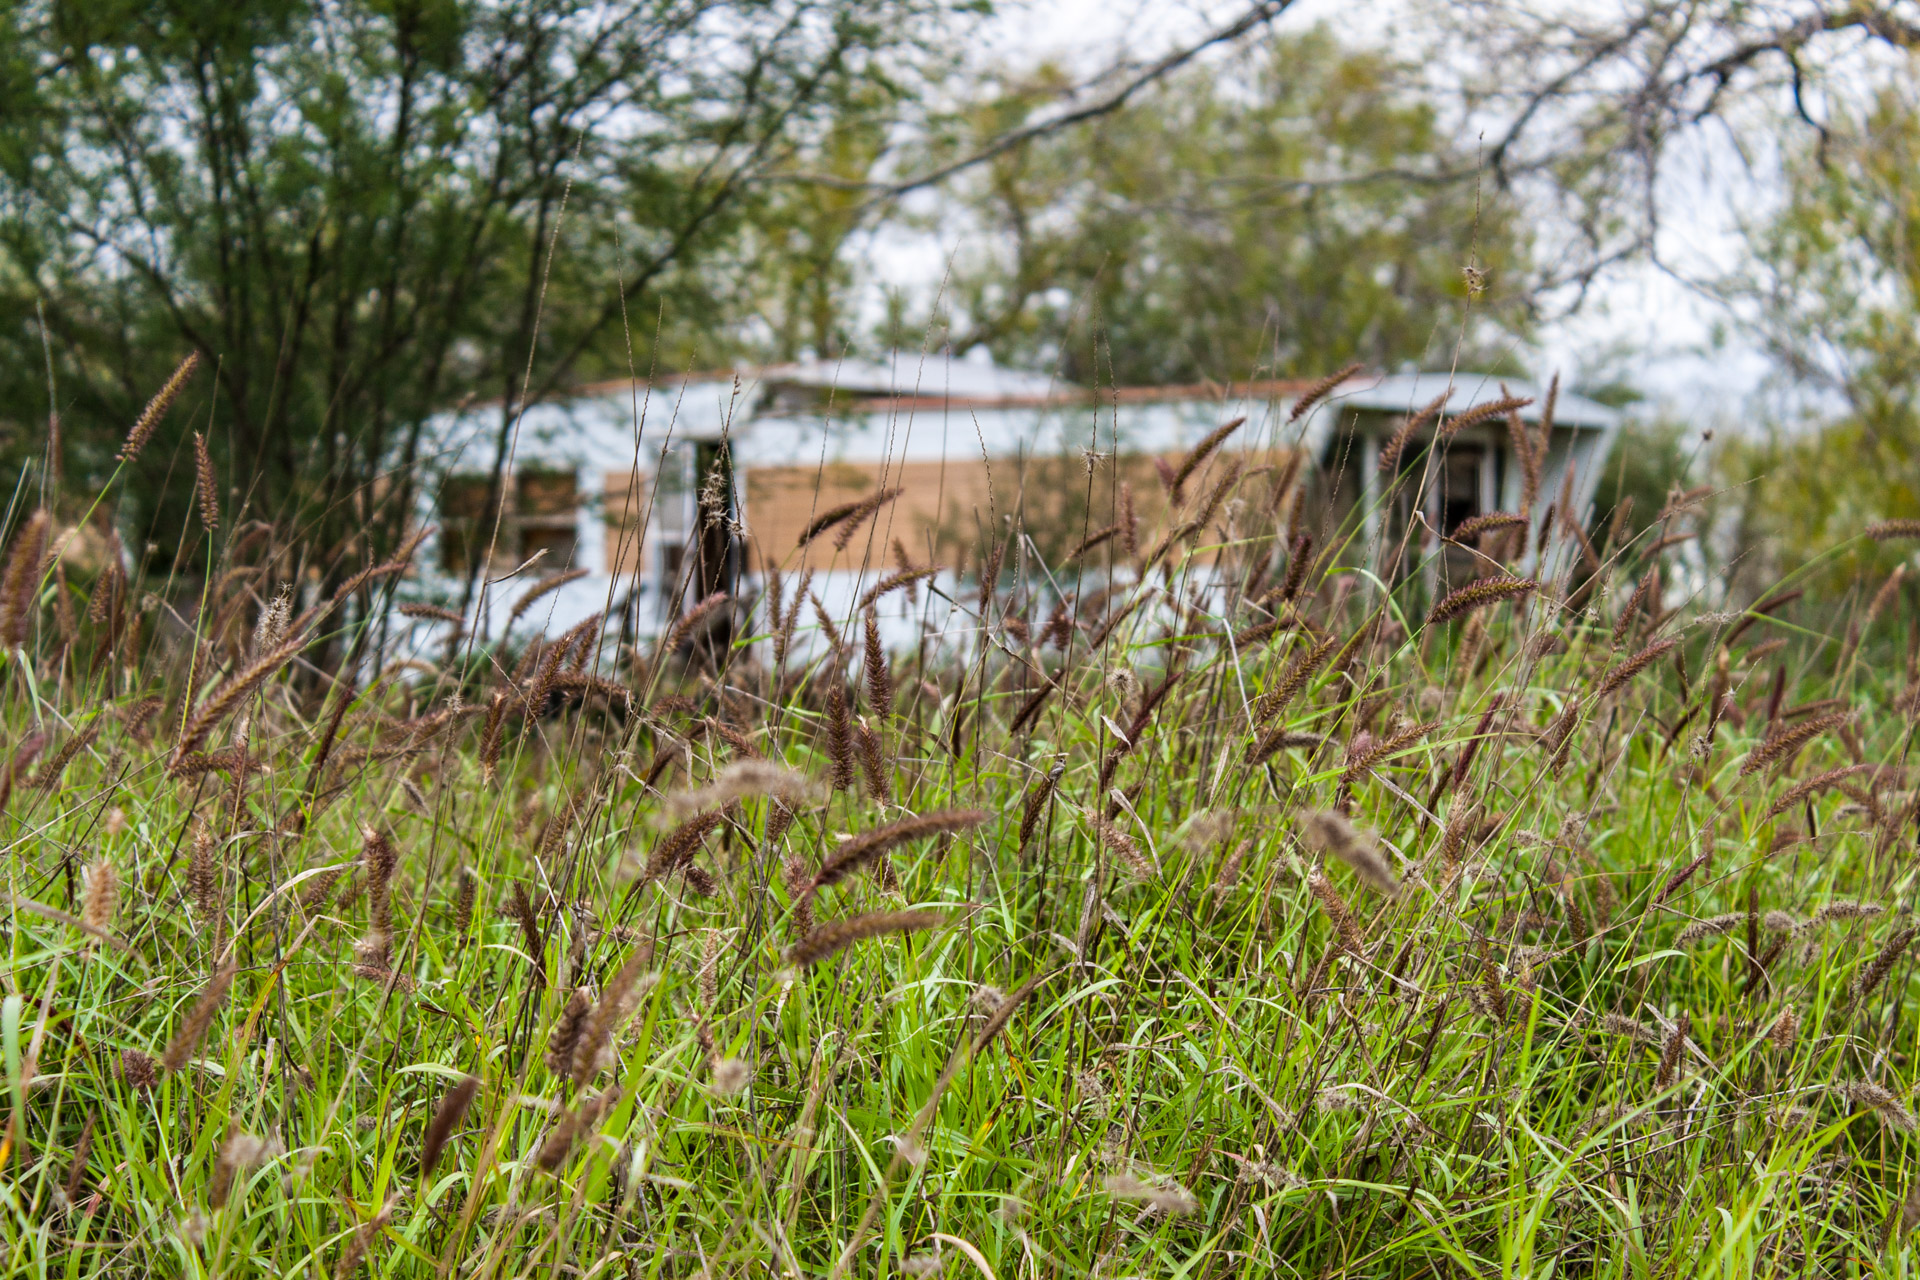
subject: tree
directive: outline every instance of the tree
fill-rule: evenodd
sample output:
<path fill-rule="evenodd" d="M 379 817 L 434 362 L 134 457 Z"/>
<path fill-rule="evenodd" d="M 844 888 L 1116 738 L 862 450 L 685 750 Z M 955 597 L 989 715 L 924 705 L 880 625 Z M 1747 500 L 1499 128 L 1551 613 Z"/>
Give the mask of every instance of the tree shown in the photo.
<path fill-rule="evenodd" d="M 1733 479 L 1750 482 L 1743 523 L 1748 541 L 1768 543 L 1773 561 L 1795 563 L 1853 540 L 1876 519 L 1920 517 L 1920 106 L 1908 81 L 1883 88 L 1856 109 L 1835 104 L 1819 135 L 1789 152 L 1786 199 L 1778 212 L 1749 228 L 1749 264 L 1720 287 L 1750 320 L 1746 327 L 1805 394 L 1802 421 L 1778 424 L 1768 439 L 1740 444 L 1725 459 Z M 1833 581 L 1852 581 L 1864 569 L 1888 570 L 1906 548 L 1855 543 L 1831 563 Z"/>
<path fill-rule="evenodd" d="M 209 431 L 219 465 L 250 512 L 299 522 L 323 561 L 392 546 L 428 416 L 463 398 L 494 398 L 504 440 L 520 405 L 586 374 L 725 354 L 698 265 L 736 235 L 757 177 L 803 153 L 823 122 L 884 113 L 944 58 L 934 48 L 978 5 L 968 0 L 26 0 L 0 6 L 0 385 L 13 420 L 1 445 L 16 466 L 44 447 L 38 412 L 52 386 L 66 469 L 93 485 L 105 480 L 125 425 L 186 351 L 199 350 L 209 371 L 128 476 L 126 523 L 171 548 L 188 499 L 181 449 L 190 428 Z"/>
<path fill-rule="evenodd" d="M 1510 201 L 1483 200 L 1472 181 L 1474 155 L 1454 143 L 1409 68 L 1383 53 L 1344 48 L 1323 28 L 1270 38 L 1227 61 L 1184 69 L 1111 113 L 994 157 L 958 188 L 969 215 L 942 317 L 957 351 L 982 343 L 1006 360 L 1052 363 L 1074 381 L 1135 384 L 1240 379 L 1258 370 L 1315 376 L 1356 358 L 1378 366 L 1449 359 L 1461 340 L 1469 363 L 1497 363 L 1501 346 L 1528 331 L 1526 245 Z M 1044 70 L 1022 79 L 1007 78 L 946 146 L 962 152 L 1007 129 L 1065 86 L 1062 72 Z M 1078 316 L 1099 329 L 1099 341 L 1063 341 Z M 1469 267 L 1478 273 L 1471 322 L 1462 323 Z"/>
<path fill-rule="evenodd" d="M 1697 164 L 1698 153 L 1684 148 L 1708 129 L 1742 148 L 1763 149 L 1781 138 L 1783 117 L 1817 140 L 1828 133 L 1823 104 L 1828 87 L 1850 88 L 1920 45 L 1920 4 L 1907 0 L 1627 0 L 1603 5 L 1541 4 L 1534 0 L 1454 0 L 1444 11 L 1453 31 L 1439 62 L 1451 69 L 1470 117 L 1485 125 L 1486 166 L 1499 187 L 1522 191 L 1547 237 L 1551 265 L 1537 280 L 1541 290 L 1564 289 L 1569 310 L 1580 305 L 1593 281 L 1623 262 L 1662 258 L 1661 230 L 1674 210 L 1665 176 L 1677 156 Z"/>

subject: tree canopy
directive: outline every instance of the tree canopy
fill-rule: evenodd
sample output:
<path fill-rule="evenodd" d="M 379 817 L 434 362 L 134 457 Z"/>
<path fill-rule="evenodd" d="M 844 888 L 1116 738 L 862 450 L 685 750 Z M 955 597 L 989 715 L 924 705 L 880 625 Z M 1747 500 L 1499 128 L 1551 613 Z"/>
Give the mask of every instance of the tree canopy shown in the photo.
<path fill-rule="evenodd" d="M 4 447 L 15 465 L 44 448 L 43 405 L 61 416 L 63 465 L 98 482 L 139 407 L 189 349 L 209 368 L 129 479 L 132 528 L 168 529 L 185 509 L 181 446 L 190 428 L 206 430 L 242 505 L 283 518 L 297 510 L 323 547 L 339 548 L 370 528 L 390 542 L 397 532 L 331 496 L 392 491 L 369 483 L 394 462 L 403 487 L 429 414 L 476 396 L 498 403 L 504 432 L 516 405 L 591 370 L 686 361 L 718 327 L 700 264 L 734 236 L 757 179 L 811 144 L 822 124 L 887 110 L 940 64 L 939 37 L 981 8 L 967 0 L 165 0 L 29 0 L 0 8 L 0 386 L 10 419 Z"/>
<path fill-rule="evenodd" d="M 1316 376 L 1354 359 L 1381 367 L 1452 357 L 1458 344 L 1472 363 L 1497 366 L 1513 337 L 1527 333 L 1528 242 L 1511 201 L 1490 198 L 1475 186 L 1473 151 L 1455 142 L 1412 68 L 1381 52 L 1344 47 L 1324 28 L 1257 41 L 1224 65 L 1187 68 L 1112 113 L 1000 156 L 959 187 L 973 230 L 957 258 L 945 308 L 956 349 L 983 343 L 1005 360 L 1054 362 L 1073 380 L 1125 385 L 1243 378 L 1257 372 Z M 1009 83 L 975 110 L 955 148 L 996 133 L 1056 87 L 1058 72 Z M 1098 330 L 1098 342 L 1066 340 L 1075 325 Z"/>

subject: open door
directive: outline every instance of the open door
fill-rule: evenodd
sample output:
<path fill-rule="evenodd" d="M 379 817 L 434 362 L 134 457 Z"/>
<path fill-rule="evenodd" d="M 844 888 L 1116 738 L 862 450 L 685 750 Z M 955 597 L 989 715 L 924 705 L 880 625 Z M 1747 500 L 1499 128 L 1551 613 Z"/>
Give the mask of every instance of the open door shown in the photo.
<path fill-rule="evenodd" d="M 1450 537 L 1462 524 L 1492 510 L 1498 482 L 1498 451 L 1483 441 L 1467 439 L 1442 442 L 1438 456 L 1430 458 L 1426 444 L 1407 449 L 1398 460 L 1393 489 L 1381 513 L 1383 542 L 1382 576 L 1396 582 L 1404 579 L 1423 563 L 1445 591 L 1484 575 L 1486 562 L 1463 547 L 1435 545 L 1435 535 Z"/>

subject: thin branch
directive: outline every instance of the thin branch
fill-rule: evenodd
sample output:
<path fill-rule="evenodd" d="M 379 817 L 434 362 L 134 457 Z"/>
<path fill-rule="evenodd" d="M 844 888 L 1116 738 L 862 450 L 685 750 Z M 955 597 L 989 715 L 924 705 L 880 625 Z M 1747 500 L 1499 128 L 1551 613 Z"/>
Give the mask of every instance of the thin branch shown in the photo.
<path fill-rule="evenodd" d="M 1291 6 L 1294 0 L 1259 0 L 1235 21 L 1147 66 L 1105 96 L 1083 106 L 1007 132 L 965 156 L 913 177 L 892 182 L 841 178 L 834 175 L 810 173 L 773 175 L 768 180 L 874 193 L 855 213 L 861 215 L 877 205 L 935 185 L 1038 139 L 1119 110 L 1140 91 L 1166 77 L 1212 46 L 1229 42 L 1274 19 Z"/>

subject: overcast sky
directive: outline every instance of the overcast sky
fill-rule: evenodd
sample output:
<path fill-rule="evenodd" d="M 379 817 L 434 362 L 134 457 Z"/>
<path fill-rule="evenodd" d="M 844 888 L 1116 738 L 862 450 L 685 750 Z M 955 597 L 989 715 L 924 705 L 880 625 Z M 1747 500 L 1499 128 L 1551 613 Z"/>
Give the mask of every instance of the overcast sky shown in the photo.
<path fill-rule="evenodd" d="M 1542 376 L 1558 369 L 1575 380 L 1601 372 L 1624 373 L 1664 412 L 1701 426 L 1735 426 L 1748 413 L 1768 372 L 1768 362 L 1754 347 L 1736 337 L 1715 343 L 1715 331 L 1726 332 L 1725 313 L 1680 281 L 1648 264 L 1619 269 L 1596 289 L 1577 313 L 1548 326 L 1538 350 L 1522 356 Z M 1005 0 L 989 31 L 985 60 L 1022 65 L 1052 59 L 1092 73 L 1126 54 L 1145 61 L 1222 25 L 1244 10 L 1245 0 Z M 1734 266 L 1739 250 L 1733 210 L 1762 207 L 1770 193 L 1758 189 L 1731 149 L 1706 137 L 1676 156 L 1669 183 L 1662 256 L 1681 271 L 1701 279 Z M 1299 0 L 1280 22 L 1293 30 L 1321 20 L 1355 44 L 1394 44 L 1396 0 Z M 943 259 L 959 246 L 922 244 L 877 247 L 876 265 L 883 276 L 913 276 L 922 284 L 937 280 Z"/>

